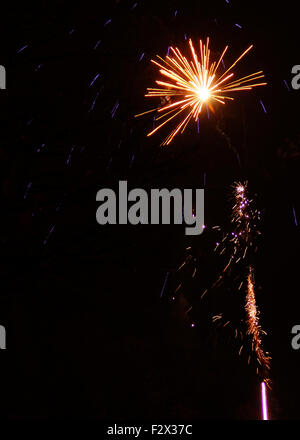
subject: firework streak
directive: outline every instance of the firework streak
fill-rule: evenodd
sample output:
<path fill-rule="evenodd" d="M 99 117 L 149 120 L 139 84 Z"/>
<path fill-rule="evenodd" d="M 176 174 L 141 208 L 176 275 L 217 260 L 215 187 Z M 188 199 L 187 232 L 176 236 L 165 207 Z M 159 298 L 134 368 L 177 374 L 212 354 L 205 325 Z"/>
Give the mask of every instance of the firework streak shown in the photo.
<path fill-rule="evenodd" d="M 222 62 L 228 47 L 227 45 L 218 60 L 211 62 L 210 59 L 211 52 L 209 48 L 209 39 L 208 37 L 205 45 L 200 39 L 199 58 L 190 39 L 189 43 L 191 54 L 191 59 L 189 60 L 182 54 L 178 48 L 169 47 L 174 57 L 167 55 L 164 59 L 157 55 L 163 64 L 151 60 L 159 69 L 160 74 L 169 79 L 168 82 L 162 81 L 155 81 L 162 88 L 148 88 L 148 93 L 144 96 L 149 97 L 160 98 L 162 105 L 149 111 L 136 115 L 136 117 L 155 111 L 157 112 L 156 121 L 163 121 L 146 136 L 150 136 L 166 124 L 176 118 L 180 118 L 179 124 L 174 128 L 161 145 L 168 145 L 178 133 L 183 133 L 191 119 L 198 121 L 199 116 L 203 109 L 204 105 L 214 112 L 213 104 L 219 103 L 224 104 L 226 100 L 233 100 L 234 98 L 227 95 L 234 92 L 250 90 L 254 87 L 259 86 L 266 85 L 266 82 L 258 82 L 256 81 L 264 77 L 262 70 L 237 79 L 233 80 L 234 74 L 232 70 L 241 59 L 252 49 L 253 45 L 250 46 L 235 60 L 231 66 L 222 73 L 219 73 L 219 68 Z"/>
<path fill-rule="evenodd" d="M 256 363 L 256 371 L 264 383 L 269 386 L 270 356 L 262 349 L 262 335 L 266 333 L 261 329 L 259 322 L 259 312 L 257 308 L 255 295 L 254 266 L 253 262 L 255 254 L 257 250 L 257 238 L 260 234 L 258 229 L 258 225 L 260 218 L 260 212 L 255 208 L 253 200 L 249 199 L 247 195 L 247 182 L 245 183 L 236 183 L 233 188 L 234 204 L 231 222 L 233 227 L 231 231 L 224 235 L 222 240 L 216 244 L 215 250 L 220 256 L 224 256 L 225 260 L 224 266 L 216 280 L 209 288 L 205 289 L 201 295 L 201 300 L 205 297 L 209 291 L 220 287 L 222 283 L 226 283 L 230 290 L 235 289 L 239 291 L 245 289 L 246 295 L 241 311 L 243 310 L 245 315 L 244 321 L 246 328 L 244 332 L 238 332 L 235 325 L 235 338 L 240 334 L 240 338 L 244 341 L 240 347 L 239 354 L 241 353 L 246 341 L 250 339 L 250 344 Z M 224 320 L 222 312 L 214 315 L 212 319 L 214 323 L 219 323 L 224 322 L 223 327 L 233 324 L 230 320 Z M 178 271 L 187 265 L 197 260 L 190 254 L 179 268 Z M 218 226 L 211 228 L 218 231 L 222 229 Z M 197 266 L 193 272 L 192 278 L 194 278 L 197 270 Z M 191 312 L 192 306 L 188 309 L 187 313 Z M 247 362 L 250 363 L 250 355 Z M 234 315 L 234 320 L 238 317 Z"/>
<path fill-rule="evenodd" d="M 253 265 L 249 265 L 248 269 L 246 303 L 245 307 L 246 315 L 247 333 L 252 339 L 252 349 L 256 356 L 257 361 L 260 367 L 261 373 L 264 381 L 268 384 L 268 372 L 270 368 L 270 357 L 262 350 L 261 336 L 263 332 L 259 324 L 259 313 L 257 309 L 255 294 L 254 273 Z M 247 184 L 237 184 L 235 187 L 235 200 L 236 202 L 234 208 L 233 221 L 236 226 L 236 230 L 234 237 L 237 243 L 241 240 L 245 244 L 242 246 L 245 250 L 244 256 L 249 248 L 253 245 L 252 238 L 254 232 L 259 232 L 252 229 L 257 227 L 255 217 L 260 214 L 251 207 L 252 201 L 247 198 L 246 192 Z"/>
<path fill-rule="evenodd" d="M 254 284 L 254 271 L 252 266 L 250 266 L 249 269 L 247 289 L 246 302 L 246 306 L 245 306 L 247 317 L 247 328 L 248 326 L 247 334 L 252 337 L 252 350 L 255 352 L 257 360 L 262 369 L 263 378 L 267 385 L 269 381 L 268 376 L 268 371 L 270 368 L 270 358 L 264 351 L 262 347 L 261 334 L 264 333 L 261 329 L 258 316 L 259 314 L 256 304 Z"/>

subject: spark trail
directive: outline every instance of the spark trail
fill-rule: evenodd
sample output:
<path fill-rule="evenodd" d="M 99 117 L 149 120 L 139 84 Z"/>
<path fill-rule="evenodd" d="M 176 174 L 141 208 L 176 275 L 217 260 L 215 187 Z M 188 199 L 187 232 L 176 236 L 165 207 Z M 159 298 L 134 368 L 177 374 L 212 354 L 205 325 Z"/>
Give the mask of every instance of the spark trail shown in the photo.
<path fill-rule="evenodd" d="M 212 321 L 219 325 L 233 327 L 236 339 L 238 335 L 242 342 L 238 353 L 241 354 L 243 348 L 249 346 L 253 355 L 248 357 L 248 364 L 252 356 L 255 360 L 257 374 L 268 387 L 270 383 L 269 377 L 270 363 L 271 359 L 268 353 L 263 351 L 262 336 L 266 333 L 260 328 L 259 317 L 259 312 L 256 301 L 254 275 L 254 267 L 255 255 L 258 247 L 257 242 L 260 232 L 258 228 L 260 219 L 260 212 L 255 206 L 254 201 L 248 197 L 248 183 L 244 183 L 235 183 L 233 187 L 233 203 L 231 223 L 232 227 L 230 231 L 223 234 L 223 238 L 219 239 L 214 250 L 224 262 L 215 281 L 200 294 L 200 300 L 207 296 L 209 292 L 216 292 L 223 284 L 226 291 L 230 293 L 229 297 L 222 295 L 217 304 L 222 302 L 226 309 L 227 313 L 214 313 Z M 199 264 L 194 252 L 189 248 L 189 254 L 177 272 L 181 271 L 188 266 L 193 269 L 191 278 L 195 278 L 196 273 L 202 272 L 197 268 Z M 218 226 L 214 226 L 212 230 L 219 232 L 223 230 Z M 186 311 L 193 314 L 194 304 Z M 226 314 L 231 316 L 225 319 Z M 199 301 L 195 298 L 195 304 Z"/>

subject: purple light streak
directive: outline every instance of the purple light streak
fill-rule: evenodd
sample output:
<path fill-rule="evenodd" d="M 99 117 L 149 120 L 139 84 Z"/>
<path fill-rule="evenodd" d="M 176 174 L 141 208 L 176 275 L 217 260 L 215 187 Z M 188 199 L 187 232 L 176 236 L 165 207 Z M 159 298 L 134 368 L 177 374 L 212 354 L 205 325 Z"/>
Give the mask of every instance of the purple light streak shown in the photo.
<path fill-rule="evenodd" d="M 298 222 L 296 212 L 294 206 L 292 208 L 294 219 L 295 225 L 298 226 Z"/>
<path fill-rule="evenodd" d="M 97 92 L 96 97 L 95 95 L 94 101 L 93 101 L 91 106 L 89 110 L 89 112 L 93 111 L 95 106 L 96 101 L 99 95 L 99 92 Z"/>
<path fill-rule="evenodd" d="M 166 275 L 162 289 L 160 295 L 160 297 L 162 297 L 167 283 L 169 275 L 169 272 L 167 272 Z"/>
<path fill-rule="evenodd" d="M 89 87 L 93 87 L 92 86 L 97 79 L 100 75 L 100 73 L 97 73 L 93 79 L 92 80 L 89 86 Z"/>
<path fill-rule="evenodd" d="M 19 54 L 20 53 L 28 47 L 27 43 L 26 45 L 23 46 L 19 49 L 18 49 L 16 53 Z"/>
<path fill-rule="evenodd" d="M 112 110 L 111 111 L 111 117 L 114 118 L 116 112 L 119 106 L 119 100 L 117 100 Z"/>
<path fill-rule="evenodd" d="M 260 103 L 262 107 L 265 114 L 267 114 L 266 108 L 265 107 L 261 99 L 260 102 Z"/>
<path fill-rule="evenodd" d="M 95 49 L 97 49 L 98 45 L 99 46 L 101 42 L 101 40 L 98 40 L 95 45 L 94 48 Z"/>

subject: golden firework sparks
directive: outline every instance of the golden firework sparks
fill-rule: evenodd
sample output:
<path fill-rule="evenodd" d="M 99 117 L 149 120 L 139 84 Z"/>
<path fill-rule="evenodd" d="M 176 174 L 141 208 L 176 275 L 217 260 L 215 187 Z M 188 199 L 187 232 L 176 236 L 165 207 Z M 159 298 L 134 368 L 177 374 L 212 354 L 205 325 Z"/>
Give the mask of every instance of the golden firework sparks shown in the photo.
<path fill-rule="evenodd" d="M 157 56 L 162 63 L 152 60 L 155 65 L 159 67 L 159 72 L 169 80 L 165 81 L 155 81 L 161 88 L 148 88 L 148 93 L 144 96 L 148 97 L 161 98 L 162 104 L 154 109 L 135 116 L 137 117 L 152 112 L 156 111 L 158 114 L 155 121 L 161 121 L 158 126 L 151 131 L 147 136 L 151 136 L 166 124 L 176 118 L 180 118 L 178 125 L 174 128 L 161 145 L 168 145 L 178 133 L 183 133 L 192 118 L 197 121 L 205 104 L 213 111 L 213 104 L 220 103 L 224 105 L 226 101 L 235 99 L 227 94 L 234 92 L 246 90 L 250 90 L 254 87 L 259 86 L 266 85 L 266 82 L 255 82 L 265 76 L 261 71 L 233 80 L 234 74 L 232 70 L 236 65 L 253 47 L 253 45 L 249 46 L 234 62 L 226 71 L 219 75 L 219 67 L 229 46 L 226 46 L 218 60 L 211 62 L 210 58 L 211 52 L 209 48 L 209 39 L 208 37 L 205 45 L 200 39 L 199 57 L 196 52 L 192 41 L 190 38 L 189 43 L 191 54 L 191 59 L 189 60 L 182 54 L 178 48 L 169 48 L 172 52 L 173 56 L 168 56 L 164 59 L 159 56 Z"/>
<path fill-rule="evenodd" d="M 248 329 L 246 333 L 252 337 L 252 348 L 256 355 L 257 360 L 261 367 L 263 371 L 264 377 L 264 382 L 269 386 L 269 380 L 267 377 L 268 372 L 270 368 L 270 358 L 268 354 L 269 353 L 265 353 L 262 347 L 261 334 L 264 333 L 261 328 L 259 322 L 259 313 L 257 309 L 254 286 L 254 272 L 252 267 L 250 265 L 249 269 L 246 300 L 247 325 Z"/>

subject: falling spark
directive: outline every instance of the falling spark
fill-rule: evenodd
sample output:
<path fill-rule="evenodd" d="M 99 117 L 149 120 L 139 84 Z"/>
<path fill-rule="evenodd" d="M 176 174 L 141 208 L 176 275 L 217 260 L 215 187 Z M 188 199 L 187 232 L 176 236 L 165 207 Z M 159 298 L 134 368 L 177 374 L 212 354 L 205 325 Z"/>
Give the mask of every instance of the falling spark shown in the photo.
<path fill-rule="evenodd" d="M 46 145 L 44 142 L 43 144 L 40 144 L 42 145 L 37 148 L 37 153 L 41 152 L 41 151 Z"/>
<path fill-rule="evenodd" d="M 35 68 L 35 72 L 39 70 L 43 65 L 44 64 L 40 64 Z"/>
<path fill-rule="evenodd" d="M 112 156 L 108 162 L 107 166 L 106 167 L 106 171 L 108 171 L 108 169 L 109 169 L 112 162 Z"/>
<path fill-rule="evenodd" d="M 160 297 L 162 297 L 167 283 L 169 275 L 169 272 L 167 272 L 164 282 L 160 295 Z"/>
<path fill-rule="evenodd" d="M 268 416 L 267 399 L 266 390 L 266 386 L 265 382 L 263 382 L 261 383 L 261 387 L 262 405 L 262 410 L 263 420 L 268 420 Z"/>
<path fill-rule="evenodd" d="M 71 161 L 71 157 L 74 150 L 75 146 L 72 146 L 69 153 L 66 163 L 68 166 L 70 162 Z"/>
<path fill-rule="evenodd" d="M 97 49 L 98 45 L 99 46 L 101 42 L 101 40 L 98 40 L 95 45 L 94 48 L 95 49 Z"/>
<path fill-rule="evenodd" d="M 259 71 L 234 80 L 234 74 L 232 70 L 241 59 L 252 49 L 253 45 L 249 46 L 233 63 L 227 70 L 221 74 L 217 71 L 229 46 L 226 46 L 218 60 L 211 62 L 210 58 L 211 52 L 209 48 L 209 37 L 205 44 L 200 39 L 199 55 L 195 49 L 192 40 L 188 40 L 191 53 L 190 61 L 176 48 L 170 47 L 171 55 L 167 55 L 164 59 L 157 55 L 160 62 L 151 60 L 159 69 L 160 74 L 168 79 L 164 81 L 155 81 L 161 88 L 148 88 L 146 97 L 161 98 L 161 105 L 149 111 L 136 115 L 136 117 L 152 112 L 157 111 L 156 121 L 161 120 L 158 126 L 151 131 L 147 136 L 151 136 L 162 127 L 174 119 L 181 118 L 180 123 L 176 126 L 162 143 L 162 145 L 168 145 L 178 133 L 183 133 L 189 122 L 193 119 L 197 122 L 200 115 L 205 105 L 209 117 L 209 110 L 214 111 L 214 104 L 218 103 L 225 104 L 226 100 L 235 99 L 227 94 L 234 92 L 250 90 L 254 87 L 266 85 L 266 82 L 256 82 L 264 76 L 263 72 Z"/>
<path fill-rule="evenodd" d="M 30 189 L 32 185 L 32 182 L 28 182 L 30 183 L 28 184 L 24 194 L 24 199 L 26 199 L 28 195 Z"/>
<path fill-rule="evenodd" d="M 111 117 L 114 118 L 116 112 L 119 106 L 119 100 L 117 100 L 112 110 L 111 111 Z"/>
<path fill-rule="evenodd" d="M 288 90 L 289 92 L 290 90 L 290 89 L 286 80 L 284 80 L 284 83 L 286 87 Z"/>
<path fill-rule="evenodd" d="M 26 45 L 23 46 L 19 49 L 18 49 L 16 53 L 19 54 L 20 53 L 28 47 L 27 43 Z"/>
<path fill-rule="evenodd" d="M 98 92 L 97 92 L 95 97 L 89 110 L 89 112 L 93 111 L 96 103 L 96 101 L 100 93 Z"/>
<path fill-rule="evenodd" d="M 296 212 L 294 206 L 292 208 L 294 219 L 295 225 L 298 226 L 298 222 Z"/>
<path fill-rule="evenodd" d="M 56 207 L 56 212 L 59 212 L 60 211 L 64 200 L 62 199 L 58 204 Z"/>
<path fill-rule="evenodd" d="M 131 167 L 133 164 L 135 157 L 134 153 L 131 158 L 131 159 L 129 167 Z"/>
<path fill-rule="evenodd" d="M 266 109 L 261 99 L 260 102 L 260 103 L 262 107 L 265 114 L 267 113 Z"/>
<path fill-rule="evenodd" d="M 51 226 L 50 230 L 47 235 L 43 242 L 44 245 L 46 245 L 49 239 L 55 228 L 54 224 L 53 226 Z"/>
<path fill-rule="evenodd" d="M 89 86 L 89 87 L 93 87 L 92 86 L 97 79 L 100 75 L 100 73 L 97 73 L 93 79 L 92 80 Z"/>

